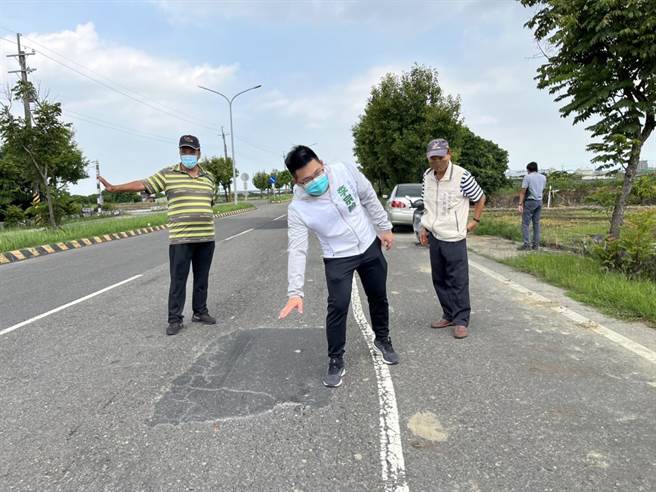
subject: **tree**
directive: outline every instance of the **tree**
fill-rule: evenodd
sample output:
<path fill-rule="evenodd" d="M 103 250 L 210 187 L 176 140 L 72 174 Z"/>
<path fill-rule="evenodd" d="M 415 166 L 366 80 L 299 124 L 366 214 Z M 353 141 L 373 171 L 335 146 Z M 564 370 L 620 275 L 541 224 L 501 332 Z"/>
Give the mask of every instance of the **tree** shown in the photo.
<path fill-rule="evenodd" d="M 391 73 L 384 76 L 379 85 L 373 88 L 366 107 L 353 129 L 354 151 L 364 174 L 374 183 L 380 193 L 387 191 L 400 182 L 418 182 L 427 166 L 425 155 L 428 142 L 435 138 L 446 138 L 455 149 L 460 146 L 462 131 L 459 98 L 445 95 L 438 84 L 438 71 L 415 64 L 411 70 L 399 76 Z"/>
<path fill-rule="evenodd" d="M 22 210 L 26 209 L 30 206 L 31 198 L 31 189 L 30 172 L 20 168 L 17 163 L 9 159 L 0 146 L 0 221 L 5 220 L 9 207 L 14 206 L 18 207 Z"/>
<path fill-rule="evenodd" d="M 88 163 L 75 143 L 72 125 L 61 121 L 61 104 L 40 99 L 32 84 L 20 81 L 12 90 L 9 103 L 3 106 L 0 115 L 0 135 L 3 141 L 3 159 L 8 159 L 23 170 L 29 170 L 30 177 L 35 177 L 46 196 L 48 216 L 51 227 L 56 227 L 57 223 L 55 201 L 65 190 L 68 183 L 75 183 L 80 179 L 87 177 L 85 169 Z M 21 100 L 25 96 L 35 103 L 32 125 L 26 125 L 24 119 L 14 116 L 11 112 L 11 100 Z"/>
<path fill-rule="evenodd" d="M 253 176 L 252 181 L 255 187 L 261 192 L 265 190 L 270 188 L 269 180 L 269 176 L 266 172 L 260 171 Z"/>
<path fill-rule="evenodd" d="M 505 173 L 508 167 L 508 152 L 500 147 L 495 143 L 474 134 L 472 131 L 465 127 L 463 130 L 463 138 L 458 163 L 473 174 L 487 195 L 490 195 L 500 189 L 508 183 Z"/>
<path fill-rule="evenodd" d="M 545 52 L 546 62 L 539 67 L 536 78 L 538 87 L 556 95 L 555 101 L 561 103 L 560 112 L 563 117 L 574 115 L 573 124 L 593 120 L 587 128 L 595 141 L 586 147 L 595 153 L 594 161 L 609 167 L 619 164 L 626 169 L 622 188 L 616 199 L 609 233 L 612 238 L 618 238 L 624 218 L 625 205 L 633 185 L 642 148 L 656 126 L 656 3 L 652 0 L 520 0 L 525 7 L 538 8 L 537 12 L 525 25 L 533 31 L 538 42 L 545 41 L 549 44 Z"/>
<path fill-rule="evenodd" d="M 226 202 L 229 202 L 229 195 L 231 191 L 231 187 L 233 182 L 233 178 L 232 159 L 223 157 L 212 157 L 203 161 L 202 164 L 208 171 L 214 175 L 216 182 L 223 187 Z"/>
<path fill-rule="evenodd" d="M 293 180 L 291 173 L 286 169 L 278 172 L 276 176 L 277 180 L 276 187 L 280 188 L 285 187 L 291 187 Z"/>

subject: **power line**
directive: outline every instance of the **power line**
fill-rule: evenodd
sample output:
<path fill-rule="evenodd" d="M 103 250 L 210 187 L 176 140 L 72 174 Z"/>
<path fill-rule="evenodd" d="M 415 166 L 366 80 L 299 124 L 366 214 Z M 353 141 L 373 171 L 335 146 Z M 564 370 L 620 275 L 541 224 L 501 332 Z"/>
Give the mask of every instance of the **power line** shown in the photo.
<path fill-rule="evenodd" d="M 171 144 L 175 144 L 175 139 L 167 139 L 164 137 L 151 136 L 147 134 L 144 134 L 136 130 L 128 129 L 117 126 L 101 121 L 97 121 L 93 118 L 83 116 L 70 111 L 65 110 L 64 115 L 69 117 L 75 119 L 101 127 L 127 134 L 134 137 L 145 139 L 169 145 Z"/>
<path fill-rule="evenodd" d="M 106 83 L 99 79 L 86 74 L 69 65 L 54 58 L 41 51 L 36 52 L 36 53 L 72 71 L 77 74 L 94 82 L 102 86 L 107 89 L 122 95 L 136 102 L 173 117 L 179 120 L 185 121 L 217 132 L 216 128 L 201 124 L 196 121 L 182 117 L 178 114 L 156 106 L 142 99 L 136 97 L 124 91 Z M 5 38 L 0 38 L 1 39 L 11 42 Z"/>
<path fill-rule="evenodd" d="M 166 136 L 151 133 L 133 128 L 127 127 L 118 123 L 112 122 L 98 117 L 85 114 L 70 110 L 71 109 L 64 109 L 64 111 L 73 115 L 93 120 L 108 125 L 135 132 L 149 137 L 167 141 L 176 141 L 176 139 Z"/>
<path fill-rule="evenodd" d="M 152 109 L 156 110 L 180 120 L 194 124 L 213 131 L 217 131 L 217 129 L 208 125 L 199 123 L 199 120 L 193 120 L 181 117 L 175 109 L 160 105 L 156 105 L 132 94 L 140 95 L 139 93 L 120 84 L 113 80 L 106 77 L 94 70 L 52 49 L 30 38 L 30 43 L 39 47 L 55 55 L 96 75 L 98 77 L 93 77 L 41 51 L 37 51 L 32 48 L 36 53 L 89 80 L 105 88 L 146 106 Z M 169 142 L 168 138 L 157 135 L 150 135 L 144 132 L 127 130 L 122 127 L 118 127 L 112 123 L 98 118 L 80 114 L 67 110 L 74 118 L 94 124 L 144 138 L 162 142 Z M 237 140 L 261 152 L 277 156 L 278 152 L 259 146 L 239 137 L 234 136 Z M 0 29 L 13 33 L 13 31 L 1 25 Z M 0 39 L 16 45 L 14 41 L 4 38 Z M 104 82 L 101 78 L 109 82 L 109 83 Z"/>
<path fill-rule="evenodd" d="M 142 94 L 124 85 L 101 74 L 97 71 L 86 66 L 46 46 L 31 38 L 26 38 L 30 44 L 34 44 L 47 51 L 84 69 L 85 70 L 94 74 L 98 77 L 122 89 L 138 96 L 142 99 L 146 98 Z M 173 108 L 159 103 L 155 105 L 164 109 L 167 113 L 172 112 L 177 114 L 180 112 Z M 13 31 L 1 25 L 0 29 L 13 33 Z M 205 127 L 213 130 L 216 128 L 209 126 Z M 201 121 L 198 117 L 195 121 Z M 205 121 L 204 124 L 211 125 Z"/>

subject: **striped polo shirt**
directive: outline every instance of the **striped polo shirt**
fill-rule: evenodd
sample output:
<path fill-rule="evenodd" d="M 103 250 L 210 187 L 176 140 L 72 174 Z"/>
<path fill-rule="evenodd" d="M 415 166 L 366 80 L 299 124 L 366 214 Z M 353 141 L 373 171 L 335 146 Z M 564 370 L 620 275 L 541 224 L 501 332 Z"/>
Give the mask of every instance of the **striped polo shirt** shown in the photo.
<path fill-rule="evenodd" d="M 214 241 L 214 229 L 213 204 L 215 185 L 213 177 L 201 167 L 199 175 L 194 178 L 180 168 L 180 163 L 162 170 L 143 181 L 147 191 L 152 194 L 162 192 L 166 194 L 168 205 L 168 221 L 169 239 L 171 244 L 192 243 Z"/>

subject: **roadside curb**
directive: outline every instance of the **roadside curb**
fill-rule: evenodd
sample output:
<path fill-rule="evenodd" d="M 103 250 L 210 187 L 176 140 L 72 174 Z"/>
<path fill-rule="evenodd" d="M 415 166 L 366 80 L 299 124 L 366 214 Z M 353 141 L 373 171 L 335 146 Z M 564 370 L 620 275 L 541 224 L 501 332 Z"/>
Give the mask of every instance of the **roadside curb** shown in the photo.
<path fill-rule="evenodd" d="M 54 243 L 21 249 L 0 253 L 0 265 L 12 263 L 59 252 L 71 250 L 122 239 L 138 236 L 167 229 L 167 225 L 140 228 L 127 231 L 102 235 L 93 237 Z M 214 217 L 221 218 L 248 212 L 256 209 L 256 207 L 252 207 L 223 213 L 214 214 Z"/>

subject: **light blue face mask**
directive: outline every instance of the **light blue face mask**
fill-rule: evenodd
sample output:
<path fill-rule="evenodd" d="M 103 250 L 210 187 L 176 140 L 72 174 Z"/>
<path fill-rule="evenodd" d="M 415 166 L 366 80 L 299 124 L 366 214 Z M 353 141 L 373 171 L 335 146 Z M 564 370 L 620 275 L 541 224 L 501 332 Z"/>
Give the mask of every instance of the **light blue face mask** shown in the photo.
<path fill-rule="evenodd" d="M 326 174 L 322 174 L 322 175 L 316 178 L 306 185 L 305 184 L 304 189 L 309 195 L 317 197 L 322 195 L 327 191 L 329 184 L 328 178 Z"/>
<path fill-rule="evenodd" d="M 192 169 L 197 165 L 198 161 L 198 159 L 196 155 L 181 155 L 181 163 L 188 169 Z"/>

